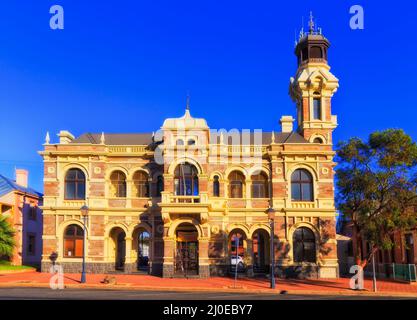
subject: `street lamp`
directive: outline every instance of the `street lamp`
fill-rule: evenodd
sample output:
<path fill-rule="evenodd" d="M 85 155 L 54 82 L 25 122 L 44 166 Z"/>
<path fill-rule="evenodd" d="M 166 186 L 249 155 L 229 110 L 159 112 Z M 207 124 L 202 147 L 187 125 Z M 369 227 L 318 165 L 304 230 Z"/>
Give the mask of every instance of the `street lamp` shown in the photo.
<path fill-rule="evenodd" d="M 86 237 L 86 223 L 89 212 L 89 209 L 87 205 L 83 205 L 80 209 L 82 217 L 83 217 L 83 257 L 82 264 L 81 283 L 85 283 L 86 281 L 85 262 L 85 257 Z"/>
<path fill-rule="evenodd" d="M 270 276 L 271 278 L 270 283 L 270 287 L 271 289 L 275 289 L 275 283 L 274 266 L 275 268 L 274 259 L 275 261 L 274 252 L 274 228 L 275 210 L 271 207 L 269 207 L 267 211 L 268 215 L 269 225 L 270 223 L 270 253 L 271 265 Z"/>

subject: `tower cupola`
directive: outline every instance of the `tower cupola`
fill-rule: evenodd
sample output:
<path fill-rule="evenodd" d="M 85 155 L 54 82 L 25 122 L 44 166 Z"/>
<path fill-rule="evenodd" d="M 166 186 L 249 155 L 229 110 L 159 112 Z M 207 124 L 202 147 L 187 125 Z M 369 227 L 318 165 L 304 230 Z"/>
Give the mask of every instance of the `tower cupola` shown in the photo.
<path fill-rule="evenodd" d="M 317 27 L 313 19 L 312 13 L 310 13 L 309 28 L 308 33 L 304 32 L 304 28 L 301 29 L 298 41 L 296 41 L 295 53 L 297 57 L 298 61 L 298 66 L 311 62 L 320 62 L 327 63 L 328 49 L 331 43 L 323 36 L 321 28 Z"/>
<path fill-rule="evenodd" d="M 311 12 L 310 14 L 309 29 L 307 34 L 302 28 L 298 41 L 296 41 L 295 53 L 298 60 L 298 66 L 295 76 L 290 78 L 290 95 L 297 107 L 297 131 L 302 134 L 305 139 L 312 143 L 317 143 L 332 144 L 332 132 L 337 126 L 337 117 L 332 114 L 332 109 L 331 104 L 333 95 L 337 90 L 339 85 L 339 81 L 330 71 L 330 66 L 328 63 L 328 49 L 330 45 L 329 41 L 323 36 L 321 29 L 316 27 Z"/>

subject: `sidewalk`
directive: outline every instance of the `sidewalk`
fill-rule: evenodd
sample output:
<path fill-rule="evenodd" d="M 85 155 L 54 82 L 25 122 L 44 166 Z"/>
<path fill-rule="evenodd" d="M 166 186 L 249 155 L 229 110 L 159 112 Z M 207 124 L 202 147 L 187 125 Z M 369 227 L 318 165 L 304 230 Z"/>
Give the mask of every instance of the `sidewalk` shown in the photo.
<path fill-rule="evenodd" d="M 163 278 L 147 275 L 107 275 L 110 277 L 115 277 L 117 283 L 112 285 L 101 283 L 106 275 L 102 274 L 87 274 L 87 283 L 83 284 L 79 282 L 80 274 L 65 274 L 64 281 L 66 288 L 80 288 L 138 290 L 186 291 L 221 292 L 267 293 L 278 294 L 284 290 L 289 294 L 301 294 L 324 295 L 328 294 L 353 295 L 404 296 L 412 298 L 417 298 L 417 285 L 396 282 L 384 280 L 378 280 L 377 284 L 378 290 L 377 294 L 372 292 L 372 280 L 365 280 L 365 290 L 361 291 L 354 291 L 349 288 L 349 279 L 342 278 L 338 279 L 303 280 L 292 280 L 276 279 L 276 290 L 269 289 L 269 279 L 238 279 L 237 284 L 237 288 L 234 288 L 234 280 L 230 278 L 219 277 L 215 277 L 207 279 L 199 279 Z M 50 274 L 30 271 L 30 272 L 11 274 L 0 274 L 0 287 L 49 287 Z"/>

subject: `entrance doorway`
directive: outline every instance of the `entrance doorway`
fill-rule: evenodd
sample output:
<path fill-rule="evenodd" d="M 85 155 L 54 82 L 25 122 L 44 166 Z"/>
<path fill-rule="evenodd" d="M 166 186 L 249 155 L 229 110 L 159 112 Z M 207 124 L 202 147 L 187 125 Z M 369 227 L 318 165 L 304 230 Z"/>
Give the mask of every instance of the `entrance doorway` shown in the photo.
<path fill-rule="evenodd" d="M 118 270 L 124 270 L 126 254 L 126 239 L 125 241 L 126 235 L 122 228 L 116 227 L 111 230 L 110 234 L 111 244 L 111 249 L 110 256 L 114 258 L 115 264 L 115 269 Z"/>
<path fill-rule="evenodd" d="M 270 246 L 269 245 L 269 237 L 268 233 L 264 230 L 256 230 L 253 235 L 252 242 L 253 240 L 253 269 L 255 273 L 265 273 L 269 271 L 269 265 L 270 261 L 269 255 L 270 257 L 269 250 Z"/>
<path fill-rule="evenodd" d="M 150 235 L 147 231 L 143 231 L 139 233 L 138 240 L 138 261 L 137 259 L 138 264 L 137 266 L 138 270 L 143 271 L 148 271 L 149 267 L 149 262 L 150 240 Z"/>
<path fill-rule="evenodd" d="M 187 223 L 179 225 L 176 231 L 176 243 L 175 266 L 175 273 L 178 275 L 182 275 L 186 276 L 191 275 L 198 275 L 198 258 L 199 254 L 198 249 L 198 234 L 197 230 L 194 225 Z"/>
<path fill-rule="evenodd" d="M 116 269 L 119 270 L 124 270 L 125 262 L 125 258 L 126 252 L 125 250 L 126 246 L 126 242 L 125 238 L 126 236 L 124 231 L 123 231 L 118 234 L 117 241 L 116 263 Z"/>

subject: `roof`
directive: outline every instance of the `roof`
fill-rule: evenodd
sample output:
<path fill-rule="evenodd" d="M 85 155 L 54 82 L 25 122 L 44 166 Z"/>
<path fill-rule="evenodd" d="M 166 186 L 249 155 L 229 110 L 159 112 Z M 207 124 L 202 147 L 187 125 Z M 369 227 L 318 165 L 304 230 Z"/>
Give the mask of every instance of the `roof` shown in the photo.
<path fill-rule="evenodd" d="M 105 143 L 108 145 L 148 145 L 152 143 L 152 139 L 153 133 L 142 133 L 120 134 L 108 134 L 104 134 L 105 138 Z M 100 144 L 101 133 L 85 133 L 80 136 L 72 141 L 71 143 L 83 143 Z"/>
<path fill-rule="evenodd" d="M 105 133 L 105 145 L 149 145 L 153 143 L 153 133 L 137 133 L 115 134 L 111 134 Z M 285 133 L 279 132 L 275 134 L 275 143 L 279 144 L 288 143 L 309 143 L 306 139 L 297 132 Z M 73 144 L 83 143 L 94 144 L 100 144 L 101 133 L 85 133 L 72 141 Z M 258 132 L 251 131 L 246 137 L 244 132 L 236 131 L 238 139 L 236 143 L 247 145 L 258 144 L 258 138 L 254 139 Z M 261 136 L 262 145 L 269 145 L 272 140 L 272 132 L 260 132 Z M 227 144 L 231 145 L 234 141 L 232 132 L 225 132 L 224 135 L 228 137 Z M 214 137 L 212 133 L 211 139 L 220 143 L 220 133 L 218 132 Z M 246 139 L 250 140 L 247 143 Z"/>
<path fill-rule="evenodd" d="M 205 119 L 201 118 L 196 118 L 192 117 L 188 108 L 187 108 L 184 115 L 182 117 L 176 118 L 169 118 L 164 121 L 162 128 L 166 130 L 166 129 L 181 130 L 181 129 L 208 130 L 209 128 Z"/>
<path fill-rule="evenodd" d="M 239 143 L 243 145 L 259 145 L 260 139 L 262 145 L 267 145 L 271 144 L 272 140 L 272 132 L 251 132 L 245 136 L 245 132 L 235 132 L 240 133 L 236 136 L 239 137 Z M 277 132 L 279 133 L 274 132 L 275 140 L 275 144 L 294 143 L 310 143 L 306 139 L 296 132 L 287 133 Z M 228 135 L 227 144 L 230 145 L 236 143 L 233 139 L 233 136 L 230 132 Z M 220 141 L 220 136 L 218 133 L 217 138 L 217 143 L 221 142 Z M 261 139 L 256 135 L 261 134 Z"/>
<path fill-rule="evenodd" d="M 13 191 L 18 191 L 32 195 L 38 197 L 42 197 L 43 195 L 44 194 L 40 193 L 33 189 L 28 187 L 24 187 L 17 184 L 15 181 L 8 178 L 0 174 L 0 196 L 2 196 L 9 193 Z"/>

